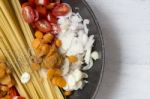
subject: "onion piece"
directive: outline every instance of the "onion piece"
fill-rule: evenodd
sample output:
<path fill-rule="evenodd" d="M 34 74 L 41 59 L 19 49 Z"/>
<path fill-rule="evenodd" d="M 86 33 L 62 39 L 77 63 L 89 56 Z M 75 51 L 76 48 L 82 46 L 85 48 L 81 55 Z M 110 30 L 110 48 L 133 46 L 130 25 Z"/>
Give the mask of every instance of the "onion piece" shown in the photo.
<path fill-rule="evenodd" d="M 91 48 L 92 48 L 93 44 L 95 40 L 94 39 L 94 35 L 90 35 L 90 38 L 89 36 L 88 41 L 85 47 L 85 50 L 87 50 Z"/>
<path fill-rule="evenodd" d="M 62 74 L 63 76 L 67 74 L 68 74 L 69 70 L 69 66 L 70 64 L 68 59 L 66 58 L 65 57 L 64 64 L 62 66 L 61 71 L 62 69 Z"/>
<path fill-rule="evenodd" d="M 89 63 L 89 65 L 88 63 L 85 67 L 84 66 L 82 70 L 88 70 L 92 68 L 93 64 L 93 60 L 91 58 Z"/>
<path fill-rule="evenodd" d="M 84 58 L 86 64 L 89 64 L 91 56 L 91 52 L 92 48 L 91 48 L 87 50 Z"/>
<path fill-rule="evenodd" d="M 87 35 L 89 30 L 87 27 L 88 23 L 89 25 L 89 20 L 88 19 L 85 19 L 83 20 L 84 30 Z"/>

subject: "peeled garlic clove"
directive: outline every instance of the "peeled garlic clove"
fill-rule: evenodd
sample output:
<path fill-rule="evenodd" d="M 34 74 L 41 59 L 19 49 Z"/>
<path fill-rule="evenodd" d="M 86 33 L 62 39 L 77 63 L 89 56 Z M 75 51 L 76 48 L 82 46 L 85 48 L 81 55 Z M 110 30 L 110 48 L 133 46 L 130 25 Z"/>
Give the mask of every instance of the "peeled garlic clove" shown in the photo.
<path fill-rule="evenodd" d="M 96 60 L 99 59 L 99 55 L 97 51 L 93 51 L 91 54 L 92 59 Z"/>
<path fill-rule="evenodd" d="M 28 72 L 24 72 L 21 77 L 21 82 L 24 84 L 28 83 L 30 79 L 30 74 Z"/>

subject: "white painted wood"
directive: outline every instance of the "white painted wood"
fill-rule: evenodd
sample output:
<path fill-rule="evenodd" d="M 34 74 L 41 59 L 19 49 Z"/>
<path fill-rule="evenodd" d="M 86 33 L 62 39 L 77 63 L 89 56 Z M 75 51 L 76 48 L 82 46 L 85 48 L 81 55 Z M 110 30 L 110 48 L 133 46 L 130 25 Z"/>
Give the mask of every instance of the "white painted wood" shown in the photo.
<path fill-rule="evenodd" d="M 106 63 L 103 81 L 99 92 L 96 99 L 150 99 L 150 0 L 87 0 L 97 17 L 102 29 L 103 33 L 106 51 Z"/>

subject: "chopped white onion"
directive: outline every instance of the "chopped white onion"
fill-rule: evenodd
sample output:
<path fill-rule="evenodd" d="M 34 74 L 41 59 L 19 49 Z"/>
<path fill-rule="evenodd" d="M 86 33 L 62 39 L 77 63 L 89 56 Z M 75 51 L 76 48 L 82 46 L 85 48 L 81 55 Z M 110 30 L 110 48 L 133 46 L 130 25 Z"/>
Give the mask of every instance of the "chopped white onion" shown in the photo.
<path fill-rule="evenodd" d="M 82 77 L 84 78 L 88 78 L 88 75 L 86 73 L 82 73 Z"/>
<path fill-rule="evenodd" d="M 82 79 L 82 72 L 78 69 L 76 69 L 72 74 L 74 77 L 75 81 L 78 81 Z"/>
<path fill-rule="evenodd" d="M 89 64 L 91 56 L 91 52 L 92 48 L 88 49 L 87 49 L 84 59 L 86 64 Z"/>
<path fill-rule="evenodd" d="M 85 47 L 85 50 L 87 50 L 91 48 L 92 48 L 93 44 L 95 40 L 94 39 L 94 35 L 90 35 L 90 38 L 89 36 L 88 41 Z"/>
<path fill-rule="evenodd" d="M 62 45 L 60 48 L 60 52 L 68 56 L 72 55 L 76 55 L 78 59 L 77 62 L 73 63 L 69 63 L 69 60 L 67 59 L 64 60 L 64 63 L 61 69 L 62 69 L 62 75 L 65 79 L 67 83 L 65 87 L 62 89 L 67 90 L 71 90 L 69 91 L 76 90 L 84 88 L 82 87 L 89 81 L 84 81 L 83 78 L 88 78 L 88 75 L 85 73 L 81 71 L 81 68 L 83 63 L 84 63 L 88 64 L 82 68 L 83 70 L 87 70 L 91 68 L 93 65 L 93 59 L 92 61 L 93 55 L 92 56 L 91 53 L 94 41 L 94 35 L 88 35 L 89 30 L 87 27 L 88 23 L 89 25 L 89 21 L 90 20 L 86 19 L 83 20 L 79 13 L 73 13 L 72 11 L 71 15 L 63 17 L 59 17 L 58 22 L 59 26 L 60 24 L 61 31 L 58 35 L 58 38 L 62 41 Z M 95 56 L 94 59 L 97 59 L 97 56 Z"/>
<path fill-rule="evenodd" d="M 67 58 L 65 58 L 64 63 L 62 66 L 61 71 L 62 69 L 62 73 L 63 77 L 64 75 L 68 74 L 69 70 L 69 64 L 70 66 L 69 61 Z"/>
<path fill-rule="evenodd" d="M 72 40 L 71 45 L 69 49 L 66 54 L 69 56 L 72 55 L 77 55 L 84 52 L 84 50 L 82 44 L 81 42 L 80 44 L 80 40 L 76 37 L 75 36 Z"/>
<path fill-rule="evenodd" d="M 61 37 L 58 38 L 62 41 L 62 46 L 61 47 L 65 50 L 67 51 L 70 47 L 72 42 L 72 38 L 73 39 L 75 34 L 73 33 L 67 33 Z"/>
<path fill-rule="evenodd" d="M 77 62 L 71 64 L 70 68 L 71 70 L 80 69 L 81 68 L 83 63 L 83 59 L 84 55 L 82 54 L 77 56 L 78 60 Z"/>
<path fill-rule="evenodd" d="M 72 71 L 67 75 L 64 77 L 67 83 L 67 85 L 62 89 L 69 90 L 76 90 L 81 89 L 84 85 L 83 81 L 82 80 L 83 78 L 87 78 L 89 76 L 87 74 L 82 72 L 78 69 L 77 69 L 73 71 Z"/>
<path fill-rule="evenodd" d="M 71 17 L 71 19 L 72 23 L 80 23 L 82 20 L 82 18 L 77 14 Z"/>
<path fill-rule="evenodd" d="M 87 24 L 89 24 L 89 20 L 88 19 L 85 19 L 83 20 L 84 30 L 87 35 L 89 30 L 87 27 Z"/>
<path fill-rule="evenodd" d="M 89 65 L 88 63 L 85 67 L 84 66 L 82 70 L 88 70 L 92 68 L 93 64 L 93 60 L 91 58 L 89 63 Z"/>
<path fill-rule="evenodd" d="M 74 90 L 82 89 L 83 87 L 83 80 L 82 82 L 81 80 L 76 83 L 76 88 Z"/>
<path fill-rule="evenodd" d="M 86 35 L 85 32 L 82 30 L 81 29 L 78 33 L 78 37 L 84 48 L 86 46 L 88 39 L 87 33 Z"/>

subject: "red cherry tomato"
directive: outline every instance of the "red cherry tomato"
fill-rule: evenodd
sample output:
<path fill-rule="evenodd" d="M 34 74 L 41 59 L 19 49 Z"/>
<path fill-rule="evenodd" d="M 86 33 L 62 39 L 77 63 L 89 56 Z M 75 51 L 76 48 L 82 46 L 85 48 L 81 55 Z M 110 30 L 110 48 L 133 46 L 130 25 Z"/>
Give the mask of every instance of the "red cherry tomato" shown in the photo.
<path fill-rule="evenodd" d="M 22 4 L 22 8 L 26 6 L 30 6 L 31 5 L 30 2 L 26 2 Z"/>
<path fill-rule="evenodd" d="M 54 8 L 56 4 L 57 3 L 50 3 L 45 7 L 50 10 Z"/>
<path fill-rule="evenodd" d="M 38 5 L 36 8 L 36 9 L 41 16 L 46 16 L 47 12 L 47 10 L 45 6 Z"/>
<path fill-rule="evenodd" d="M 18 96 L 19 95 L 15 87 L 11 87 L 9 90 L 9 94 L 11 97 L 16 96 Z"/>
<path fill-rule="evenodd" d="M 35 0 L 35 3 L 38 5 L 48 5 L 49 4 L 49 0 Z"/>
<path fill-rule="evenodd" d="M 16 89 L 15 87 L 11 87 L 9 90 L 9 93 L 10 99 L 26 99 L 24 97 L 20 96 L 19 95 L 19 94 Z"/>
<path fill-rule="evenodd" d="M 25 99 L 25 97 L 19 96 L 14 96 L 9 99 Z"/>
<path fill-rule="evenodd" d="M 51 24 L 52 28 L 52 29 L 51 33 L 54 34 L 58 34 L 61 30 L 59 25 L 57 24 Z"/>
<path fill-rule="evenodd" d="M 57 3 L 61 3 L 61 0 L 53 0 Z"/>
<path fill-rule="evenodd" d="M 28 6 L 26 6 L 22 8 L 22 15 L 24 19 L 27 23 L 32 23 L 33 22 L 35 17 L 34 10 L 33 11 L 32 7 Z"/>
<path fill-rule="evenodd" d="M 67 14 L 70 10 L 70 8 L 68 4 L 62 3 L 61 4 L 57 4 L 56 8 L 55 6 L 53 10 L 52 9 L 52 14 L 55 16 L 63 16 Z"/>
<path fill-rule="evenodd" d="M 47 20 L 51 23 L 56 23 L 57 21 L 56 17 L 54 16 L 49 12 L 47 15 Z"/>
<path fill-rule="evenodd" d="M 27 0 L 31 3 L 34 4 L 35 2 L 35 0 Z"/>
<path fill-rule="evenodd" d="M 32 28 L 35 29 L 36 29 L 35 23 L 31 23 Z"/>
<path fill-rule="evenodd" d="M 25 97 L 20 96 L 19 95 L 17 99 L 25 99 Z"/>
<path fill-rule="evenodd" d="M 46 20 L 44 19 L 40 19 L 42 20 L 39 20 L 36 22 L 35 23 L 36 28 L 40 31 L 43 32 L 50 32 L 51 31 L 51 27 L 50 23 Z"/>
<path fill-rule="evenodd" d="M 26 2 L 22 4 L 22 8 L 26 6 L 28 6 L 35 7 L 35 3 L 34 3 L 30 1 L 28 2 Z"/>
<path fill-rule="evenodd" d="M 35 16 L 34 21 L 37 21 L 39 18 L 39 14 L 37 10 L 34 10 Z"/>

